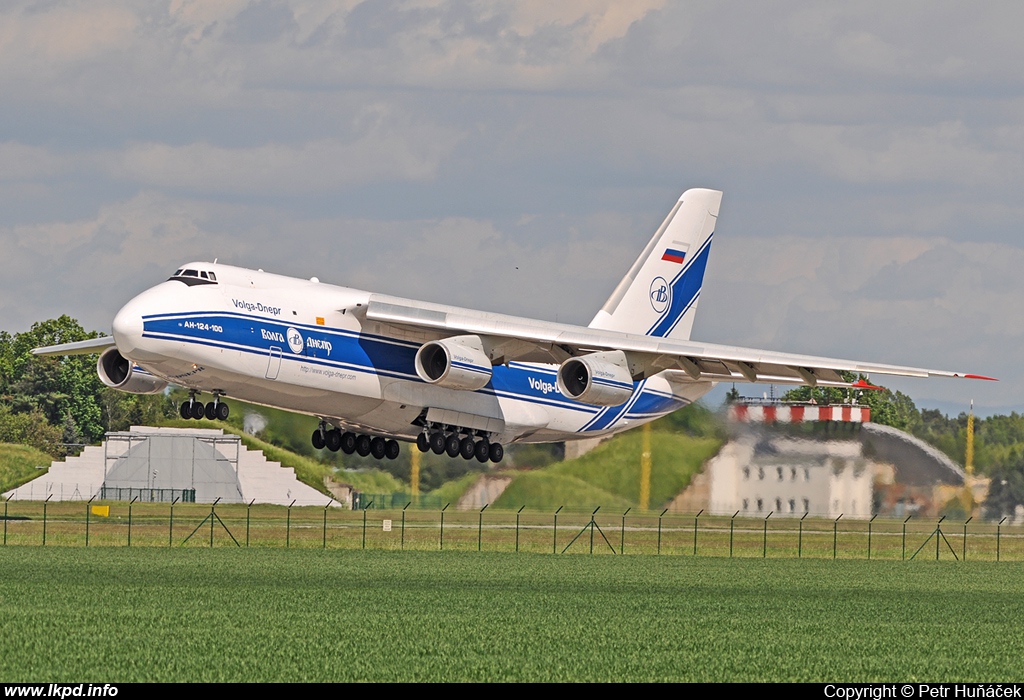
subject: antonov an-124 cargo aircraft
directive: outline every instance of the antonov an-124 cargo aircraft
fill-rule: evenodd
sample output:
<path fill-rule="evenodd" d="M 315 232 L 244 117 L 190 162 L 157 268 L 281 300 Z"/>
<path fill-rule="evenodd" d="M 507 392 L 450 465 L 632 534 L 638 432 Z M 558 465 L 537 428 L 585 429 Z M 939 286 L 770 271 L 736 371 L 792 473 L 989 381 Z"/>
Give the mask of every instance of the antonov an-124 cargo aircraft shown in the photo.
<path fill-rule="evenodd" d="M 226 419 L 230 410 L 224 396 L 317 416 L 322 420 L 311 438 L 315 448 L 395 459 L 402 441 L 415 442 L 421 451 L 499 463 L 505 444 L 572 440 L 619 432 L 653 420 L 693 402 L 721 381 L 833 387 L 868 386 L 843 380 L 842 372 L 897 375 L 984 378 L 977 375 L 800 355 L 690 341 L 722 195 L 718 190 L 692 189 L 684 193 L 589 326 L 582 327 L 416 301 L 221 264 L 200 262 L 184 264 L 167 280 L 131 299 L 114 317 L 111 336 L 33 350 L 40 355 L 100 353 L 96 368 L 104 384 L 130 393 L 156 393 L 173 384 L 189 389 L 190 399 L 181 405 L 182 418 Z"/>

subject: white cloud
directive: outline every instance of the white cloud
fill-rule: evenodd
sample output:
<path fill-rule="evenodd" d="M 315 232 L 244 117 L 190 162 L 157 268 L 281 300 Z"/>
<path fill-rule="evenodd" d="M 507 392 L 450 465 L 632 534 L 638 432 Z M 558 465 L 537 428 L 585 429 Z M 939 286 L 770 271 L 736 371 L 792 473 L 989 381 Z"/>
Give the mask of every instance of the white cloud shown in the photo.
<path fill-rule="evenodd" d="M 159 143 L 132 144 L 124 152 L 105 156 L 110 173 L 114 178 L 126 179 L 146 185 L 215 193 L 306 194 L 323 192 L 354 185 L 382 182 L 428 180 L 434 177 L 443 158 L 458 140 L 451 130 L 419 127 L 392 134 L 374 133 L 349 143 L 329 139 L 290 145 L 277 143 L 245 148 L 227 148 L 204 143 L 175 146 Z"/>
<path fill-rule="evenodd" d="M 1015 351 L 1024 340 L 1024 280 L 1018 272 L 1024 264 L 1024 249 L 1016 246 L 918 238 L 732 238 L 718 237 L 706 280 L 694 336 L 702 339 L 788 351 L 994 375 L 1005 381 L 975 390 L 1002 405 L 1015 405 L 1024 383 L 1017 368 L 1019 353 Z M 950 400 L 966 389 L 961 385 L 930 382 L 915 389 Z"/>

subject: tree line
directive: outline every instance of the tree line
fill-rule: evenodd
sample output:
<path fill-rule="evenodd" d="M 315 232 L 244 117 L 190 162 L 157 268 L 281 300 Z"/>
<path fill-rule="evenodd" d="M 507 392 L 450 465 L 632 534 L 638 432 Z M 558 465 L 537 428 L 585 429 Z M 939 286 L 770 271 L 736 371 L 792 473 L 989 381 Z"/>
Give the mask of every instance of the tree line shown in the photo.
<path fill-rule="evenodd" d="M 95 354 L 59 357 L 41 357 L 30 354 L 33 348 L 100 337 L 97 332 L 87 332 L 77 320 L 65 315 L 58 318 L 35 323 L 28 331 L 14 334 L 0 330 L 0 442 L 27 444 L 58 458 L 80 451 L 80 445 L 98 443 L 107 431 L 123 430 L 133 424 L 155 423 L 163 417 L 174 415 L 170 398 L 164 395 L 143 396 L 128 394 L 104 386 L 97 375 Z"/>

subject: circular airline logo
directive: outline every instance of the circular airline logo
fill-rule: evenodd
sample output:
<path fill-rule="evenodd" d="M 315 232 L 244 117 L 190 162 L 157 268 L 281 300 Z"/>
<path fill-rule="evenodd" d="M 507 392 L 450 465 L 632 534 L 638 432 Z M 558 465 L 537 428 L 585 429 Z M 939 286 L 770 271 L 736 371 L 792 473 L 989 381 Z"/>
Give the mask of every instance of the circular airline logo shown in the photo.
<path fill-rule="evenodd" d="M 292 327 L 289 327 L 286 332 L 287 341 L 290 348 L 293 352 L 297 354 L 301 353 L 304 347 L 304 341 L 300 332 L 296 329 Z"/>
<path fill-rule="evenodd" d="M 651 283 L 649 296 L 651 305 L 655 312 L 661 314 L 667 309 L 671 301 L 671 289 L 667 281 L 662 277 L 658 276 Z"/>

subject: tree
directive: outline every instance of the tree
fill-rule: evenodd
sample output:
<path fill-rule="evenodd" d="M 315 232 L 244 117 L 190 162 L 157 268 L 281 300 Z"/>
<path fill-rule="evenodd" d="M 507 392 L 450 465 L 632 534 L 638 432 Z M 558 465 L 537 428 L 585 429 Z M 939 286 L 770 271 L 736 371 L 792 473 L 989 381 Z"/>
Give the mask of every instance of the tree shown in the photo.
<path fill-rule="evenodd" d="M 787 392 L 783 398 L 787 401 L 801 401 L 808 402 L 812 400 L 819 404 L 833 404 L 848 403 L 852 398 L 856 398 L 857 404 L 871 408 L 871 420 L 877 423 L 894 427 L 911 433 L 920 423 L 920 416 L 912 399 L 901 392 L 893 392 L 889 389 L 877 390 L 861 390 L 832 387 L 815 387 L 805 386 Z M 862 380 L 868 381 L 866 375 L 857 375 L 844 371 L 841 375 L 844 381 L 852 383 Z"/>
<path fill-rule="evenodd" d="M 102 438 L 104 428 L 98 396 L 103 387 L 96 373 L 94 356 L 38 357 L 29 352 L 36 347 L 77 341 L 98 337 L 97 332 L 86 332 L 76 320 L 64 315 L 59 318 L 35 323 L 29 331 L 12 336 L 6 333 L 0 336 L 0 395 L 14 413 L 29 413 L 36 411 L 42 414 L 50 425 L 63 426 L 69 414 L 83 438 L 92 443 Z"/>
<path fill-rule="evenodd" d="M 1018 506 L 1024 505 L 1024 452 L 1020 446 L 1014 448 L 1013 453 L 1007 463 L 992 470 L 991 479 L 988 495 L 985 501 L 985 516 L 990 519 L 995 520 L 1014 515 Z"/>

